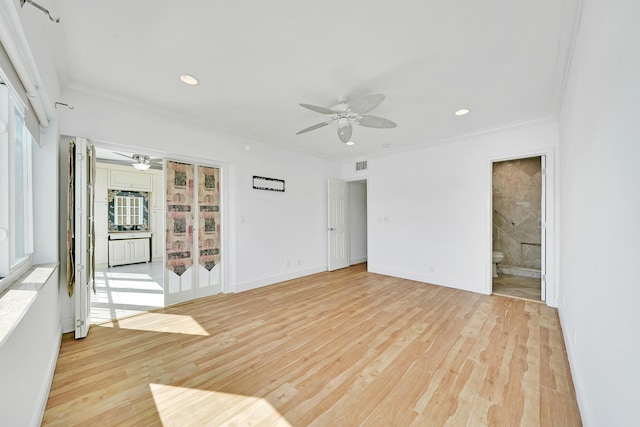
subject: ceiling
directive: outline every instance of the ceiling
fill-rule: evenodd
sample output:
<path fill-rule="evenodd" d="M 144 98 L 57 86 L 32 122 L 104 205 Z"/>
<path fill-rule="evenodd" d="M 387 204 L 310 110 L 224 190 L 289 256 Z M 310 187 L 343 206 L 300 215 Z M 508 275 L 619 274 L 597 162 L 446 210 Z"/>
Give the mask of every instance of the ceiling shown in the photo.
<path fill-rule="evenodd" d="M 515 1 L 511 0 L 467 0 L 339 1 L 307 2 L 288 0 L 217 2 L 212 1 L 128 0 L 41 0 L 61 21 L 56 31 L 56 64 L 62 91 L 91 93 L 188 118 L 217 129 L 331 159 L 343 160 L 394 151 L 522 121 L 553 115 L 557 107 L 571 37 L 567 37 L 567 22 L 573 23 L 572 0 Z M 339 96 L 357 97 L 373 93 L 384 93 L 387 99 L 369 114 L 385 117 L 399 123 L 395 129 L 374 129 L 354 126 L 353 138 L 357 145 L 349 147 L 339 141 L 336 124 L 297 136 L 297 131 L 325 120 L 324 115 L 299 107 L 298 102 L 330 107 L 336 104 Z M 187 86 L 179 81 L 180 73 L 189 73 L 199 78 L 198 86 Z M 460 107 L 472 110 L 466 117 L 453 115 Z"/>

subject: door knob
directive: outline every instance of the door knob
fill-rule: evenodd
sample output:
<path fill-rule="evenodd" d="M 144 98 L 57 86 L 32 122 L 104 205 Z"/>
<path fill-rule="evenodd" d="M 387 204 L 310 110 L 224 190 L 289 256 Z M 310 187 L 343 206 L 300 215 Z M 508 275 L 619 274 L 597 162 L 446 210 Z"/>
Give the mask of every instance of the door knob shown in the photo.
<path fill-rule="evenodd" d="M 329 230 L 327 231 L 335 231 L 335 228 L 331 227 L 327 229 Z"/>

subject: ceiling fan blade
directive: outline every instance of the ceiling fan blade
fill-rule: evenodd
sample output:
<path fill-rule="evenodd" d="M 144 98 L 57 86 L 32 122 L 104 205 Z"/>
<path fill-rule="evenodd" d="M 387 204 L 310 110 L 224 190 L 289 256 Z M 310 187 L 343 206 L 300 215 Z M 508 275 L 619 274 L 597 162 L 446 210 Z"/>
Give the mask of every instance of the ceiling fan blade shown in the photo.
<path fill-rule="evenodd" d="M 358 99 L 350 103 L 350 107 L 351 111 L 356 113 L 361 114 L 368 112 L 375 108 L 383 102 L 386 96 L 382 94 L 373 94 L 368 96 Z"/>
<path fill-rule="evenodd" d="M 340 139 L 343 143 L 346 143 L 350 141 L 352 134 L 352 126 L 350 123 L 346 123 L 338 127 L 338 135 Z"/>
<path fill-rule="evenodd" d="M 307 104 L 301 104 L 303 103 L 299 104 L 299 105 L 310 110 L 324 114 L 334 114 L 334 112 L 329 109 L 323 107 Z"/>
<path fill-rule="evenodd" d="M 133 157 L 131 156 L 116 152 L 113 152 L 113 154 L 115 154 L 120 155 L 129 159 L 133 159 Z"/>
<path fill-rule="evenodd" d="M 296 133 L 296 135 L 297 135 L 311 131 L 328 125 L 330 123 L 328 122 L 322 122 L 304 129 Z"/>
<path fill-rule="evenodd" d="M 376 116 L 366 115 L 359 117 L 356 122 L 360 125 L 365 127 L 378 128 L 393 128 L 398 127 L 396 123 L 388 119 Z"/>

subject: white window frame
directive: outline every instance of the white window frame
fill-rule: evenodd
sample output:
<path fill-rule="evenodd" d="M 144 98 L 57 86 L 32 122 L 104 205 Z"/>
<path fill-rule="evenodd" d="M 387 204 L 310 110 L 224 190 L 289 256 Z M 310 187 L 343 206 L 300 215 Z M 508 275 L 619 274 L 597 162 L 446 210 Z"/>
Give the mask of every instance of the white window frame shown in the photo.
<path fill-rule="evenodd" d="M 140 225 L 144 224 L 144 198 L 137 196 L 116 196 L 114 200 L 114 224 L 127 226 L 130 225 Z M 121 215 L 121 209 L 122 208 L 123 212 Z M 133 218 L 137 218 L 135 222 Z"/>
<path fill-rule="evenodd" d="M 25 124 L 22 129 L 25 146 L 25 165 L 15 165 L 13 161 L 13 145 L 17 131 L 16 126 L 15 113 L 20 114 L 24 120 L 26 107 L 0 71 L 0 89 L 0 278 L 0 293 L 4 290 L 29 268 L 32 266 L 33 250 L 33 170 L 32 146 L 34 140 Z M 14 173 L 16 167 L 26 167 L 25 174 L 25 217 L 27 236 L 25 244 L 26 256 L 16 260 L 15 248 L 16 236 L 16 221 L 13 207 L 15 202 L 15 196 Z"/>

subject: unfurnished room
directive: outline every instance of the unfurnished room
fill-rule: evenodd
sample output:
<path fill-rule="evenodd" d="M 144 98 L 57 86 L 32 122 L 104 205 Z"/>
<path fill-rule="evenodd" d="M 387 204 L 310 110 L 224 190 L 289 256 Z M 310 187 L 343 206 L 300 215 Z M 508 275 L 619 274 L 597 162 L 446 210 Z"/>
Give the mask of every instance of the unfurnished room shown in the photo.
<path fill-rule="evenodd" d="M 635 266 L 640 258 L 640 119 L 640 48 L 640 3 L 632 0 L 434 1 L 217 2 L 30 0 L 0 0 L 0 425 L 12 426 L 591 426 L 638 425 L 640 361 L 640 287 Z"/>

